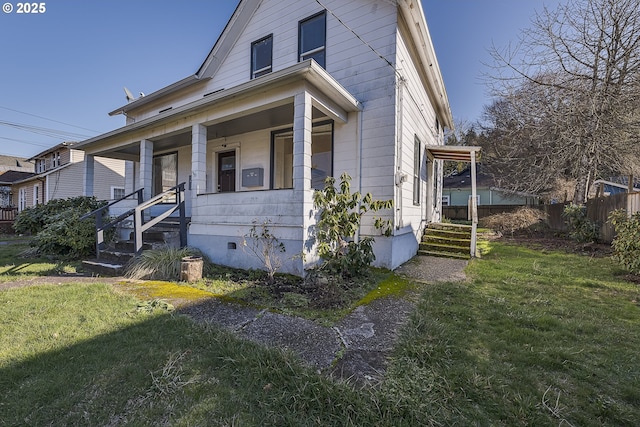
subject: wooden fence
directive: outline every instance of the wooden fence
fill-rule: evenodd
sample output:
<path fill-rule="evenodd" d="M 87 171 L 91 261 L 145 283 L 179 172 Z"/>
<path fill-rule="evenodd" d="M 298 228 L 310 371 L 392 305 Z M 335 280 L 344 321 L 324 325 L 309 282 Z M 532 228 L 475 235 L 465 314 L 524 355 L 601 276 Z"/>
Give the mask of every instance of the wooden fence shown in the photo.
<path fill-rule="evenodd" d="M 512 212 L 524 206 L 521 205 L 478 205 L 477 210 L 479 219 L 496 214 Z M 453 220 L 468 220 L 468 206 L 442 206 L 442 213 L 445 218 Z M 528 207 L 535 208 L 544 209 L 543 205 L 528 206 Z"/>

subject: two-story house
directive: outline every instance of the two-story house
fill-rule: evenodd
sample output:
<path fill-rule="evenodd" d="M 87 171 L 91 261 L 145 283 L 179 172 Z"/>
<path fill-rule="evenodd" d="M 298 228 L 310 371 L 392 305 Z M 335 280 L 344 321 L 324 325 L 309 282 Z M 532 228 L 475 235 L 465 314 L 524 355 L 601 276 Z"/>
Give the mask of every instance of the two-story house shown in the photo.
<path fill-rule="evenodd" d="M 19 211 L 38 204 L 45 203 L 53 199 L 63 199 L 85 195 L 84 177 L 85 169 L 85 152 L 73 148 L 75 143 L 71 142 L 63 142 L 40 153 L 27 160 L 35 166 L 34 174 L 26 178 L 13 183 L 12 188 L 13 206 L 17 206 Z M 97 178 L 91 192 L 92 195 L 101 200 L 108 200 L 124 196 L 124 179 L 125 161 L 117 159 L 105 158 L 92 159 L 92 165 L 95 165 Z"/>
<path fill-rule="evenodd" d="M 364 219 L 359 236 L 375 236 L 376 265 L 395 268 L 416 254 L 424 224 L 440 220 L 442 175 L 441 160 L 448 152 L 442 145 L 444 128 L 453 126 L 449 103 L 420 0 L 241 0 L 208 56 L 193 75 L 113 110 L 110 115 L 124 114 L 127 125 L 78 144 L 90 159 L 100 156 L 129 160 L 126 172 L 126 193 L 142 189 L 145 200 L 184 181 L 186 188 L 186 214 L 190 219 L 187 244 L 199 248 L 216 263 L 245 268 L 261 267 L 241 250 L 242 236 L 248 233 L 253 221 L 271 221 L 270 231 L 286 246 L 284 270 L 299 275 L 317 260 L 312 233 L 316 218 L 312 198 L 314 189 L 322 188 L 324 178 L 349 173 L 353 191 L 372 194 L 375 199 L 394 201 L 393 209 L 380 214 L 394 224 L 393 236 L 382 237 L 369 216 Z M 455 158 L 472 160 L 476 150 L 459 149 Z M 95 175 L 88 161 L 85 186 L 92 188 Z"/>

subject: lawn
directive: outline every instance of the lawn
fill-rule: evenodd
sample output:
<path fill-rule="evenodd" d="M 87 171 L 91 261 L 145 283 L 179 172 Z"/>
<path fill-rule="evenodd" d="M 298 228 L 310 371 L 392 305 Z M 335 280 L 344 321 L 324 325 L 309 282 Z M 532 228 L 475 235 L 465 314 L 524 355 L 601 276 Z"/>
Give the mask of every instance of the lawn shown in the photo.
<path fill-rule="evenodd" d="M 342 426 L 492 425 L 579 426 L 633 426 L 640 417 L 640 374 L 638 370 L 640 339 L 640 288 L 627 280 L 609 259 L 538 250 L 492 242 L 483 258 L 472 262 L 467 269 L 469 282 L 419 285 L 420 301 L 394 350 L 385 380 L 376 386 L 362 389 L 308 370 L 291 355 L 243 341 L 213 327 L 201 327 L 188 319 L 158 307 L 139 305 L 139 301 L 107 284 L 75 284 L 0 290 L 0 426 L 27 425 L 83 425 Z"/>

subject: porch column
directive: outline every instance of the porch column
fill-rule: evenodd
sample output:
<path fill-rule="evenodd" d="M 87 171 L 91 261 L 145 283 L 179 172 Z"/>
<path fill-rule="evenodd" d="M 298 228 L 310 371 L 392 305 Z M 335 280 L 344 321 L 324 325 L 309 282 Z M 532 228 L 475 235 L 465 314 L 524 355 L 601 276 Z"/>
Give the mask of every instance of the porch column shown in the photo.
<path fill-rule="evenodd" d="M 153 142 L 148 140 L 141 140 L 140 143 L 140 183 L 139 181 L 140 188 L 144 188 L 143 193 L 143 200 L 148 200 L 151 198 L 152 190 L 152 176 L 153 154 Z"/>
<path fill-rule="evenodd" d="M 203 193 L 206 192 L 206 161 L 207 139 L 207 131 L 205 126 L 201 124 L 196 124 L 192 126 L 192 160 L 191 183 L 192 198 L 195 199 L 199 193 Z"/>
<path fill-rule="evenodd" d="M 311 188 L 311 159 L 312 151 L 311 147 L 312 111 L 311 96 L 306 92 L 296 94 L 294 101 L 293 152 L 293 187 L 296 192 L 308 192 Z"/>
<path fill-rule="evenodd" d="M 94 156 L 86 154 L 84 160 L 84 188 L 83 195 L 90 197 L 94 195 L 94 177 L 95 165 Z"/>
<path fill-rule="evenodd" d="M 471 163 L 471 171 L 472 193 L 471 210 L 472 230 L 471 243 L 470 254 L 473 259 L 476 255 L 477 227 L 478 220 L 477 207 L 477 200 L 476 177 L 476 152 L 472 150 L 470 153 Z"/>
<path fill-rule="evenodd" d="M 125 176 L 124 178 L 125 194 L 130 194 L 136 190 L 135 185 L 135 176 L 134 161 L 125 161 Z"/>

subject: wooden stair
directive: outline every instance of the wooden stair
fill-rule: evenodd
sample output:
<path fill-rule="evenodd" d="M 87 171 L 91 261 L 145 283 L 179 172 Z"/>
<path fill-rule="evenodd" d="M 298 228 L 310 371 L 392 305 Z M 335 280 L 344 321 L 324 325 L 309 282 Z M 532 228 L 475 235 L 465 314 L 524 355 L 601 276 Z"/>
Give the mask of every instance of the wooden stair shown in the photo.
<path fill-rule="evenodd" d="M 105 249 L 101 250 L 99 258 L 83 261 L 83 268 L 88 271 L 97 275 L 108 276 L 119 276 L 123 274 L 127 265 L 135 256 L 135 247 L 132 231 L 129 240 L 118 240 L 112 243 Z M 154 249 L 167 246 L 172 247 L 180 247 L 179 238 L 179 222 L 172 217 L 162 221 L 151 229 L 143 233 L 143 241 L 142 250 Z"/>
<path fill-rule="evenodd" d="M 472 230 L 472 226 L 446 223 L 431 223 L 425 228 L 421 243 L 419 245 L 418 255 L 444 257 L 462 259 L 470 259 L 471 236 Z"/>

